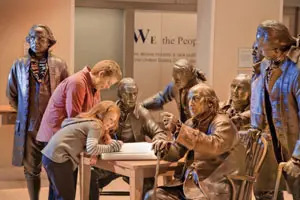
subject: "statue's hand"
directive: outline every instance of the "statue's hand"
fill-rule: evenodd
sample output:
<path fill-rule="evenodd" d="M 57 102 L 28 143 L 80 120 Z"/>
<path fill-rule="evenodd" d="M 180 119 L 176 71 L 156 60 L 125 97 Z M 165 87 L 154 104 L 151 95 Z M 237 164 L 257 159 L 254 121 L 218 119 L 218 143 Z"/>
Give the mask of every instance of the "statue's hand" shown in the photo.
<path fill-rule="evenodd" d="M 256 139 L 257 134 L 261 133 L 262 132 L 258 129 L 254 128 L 250 128 L 249 130 L 248 128 L 248 136 L 249 136 L 254 139 L 255 137 Z"/>
<path fill-rule="evenodd" d="M 232 117 L 231 118 L 232 122 L 236 125 L 237 129 L 239 130 L 241 126 L 240 123 L 241 125 L 241 116 L 237 115 L 236 115 Z"/>
<path fill-rule="evenodd" d="M 172 131 L 170 132 L 174 132 L 176 128 L 176 125 L 178 121 L 177 117 L 173 114 L 168 112 L 165 112 L 161 113 L 161 115 L 164 126 L 166 129 Z"/>
<path fill-rule="evenodd" d="M 154 151 L 155 155 L 158 155 L 159 151 L 161 153 L 161 157 L 163 157 L 168 151 L 172 143 L 173 142 L 169 141 L 158 139 L 160 140 L 155 140 L 152 144 L 152 148 Z"/>
<path fill-rule="evenodd" d="M 289 175 L 296 178 L 300 175 L 300 168 L 299 164 L 297 164 L 295 163 L 300 161 L 297 161 L 293 158 L 289 160 L 284 167 L 283 170 Z"/>

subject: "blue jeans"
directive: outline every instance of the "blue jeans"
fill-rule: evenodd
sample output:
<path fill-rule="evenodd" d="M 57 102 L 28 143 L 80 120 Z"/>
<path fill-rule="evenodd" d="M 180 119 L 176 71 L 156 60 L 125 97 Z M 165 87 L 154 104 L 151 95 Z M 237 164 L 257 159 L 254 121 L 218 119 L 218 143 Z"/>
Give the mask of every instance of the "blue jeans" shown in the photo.
<path fill-rule="evenodd" d="M 76 186 L 77 170 L 73 171 L 73 165 L 71 161 L 72 160 L 69 160 L 63 163 L 58 163 L 54 162 L 45 156 L 43 154 L 42 158 L 42 162 L 46 171 L 51 184 L 52 184 L 52 188 L 54 191 L 54 198 L 57 200 L 73 200 L 75 199 L 76 191 Z M 75 177 L 75 173 L 76 171 L 76 175 Z"/>

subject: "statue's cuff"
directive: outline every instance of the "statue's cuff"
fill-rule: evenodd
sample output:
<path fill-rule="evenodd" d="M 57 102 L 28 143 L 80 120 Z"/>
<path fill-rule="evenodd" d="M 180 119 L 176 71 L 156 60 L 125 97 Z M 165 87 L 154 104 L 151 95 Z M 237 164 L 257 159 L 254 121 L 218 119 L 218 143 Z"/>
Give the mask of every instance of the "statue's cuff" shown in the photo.
<path fill-rule="evenodd" d="M 192 150 L 196 147 L 195 146 L 199 132 L 199 131 L 192 128 L 186 125 L 182 124 L 181 128 L 180 129 L 179 133 L 177 137 L 176 142 L 186 147 L 187 149 Z"/>

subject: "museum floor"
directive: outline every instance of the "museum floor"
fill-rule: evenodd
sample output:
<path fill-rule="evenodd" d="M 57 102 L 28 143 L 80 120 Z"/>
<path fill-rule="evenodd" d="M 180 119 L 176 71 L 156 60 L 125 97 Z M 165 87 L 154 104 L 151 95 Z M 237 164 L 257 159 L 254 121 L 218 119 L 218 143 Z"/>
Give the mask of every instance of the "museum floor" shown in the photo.
<path fill-rule="evenodd" d="M 29 200 L 29 197 L 27 191 L 23 173 L 23 168 L 19 167 L 13 167 L 10 165 L 11 161 L 11 150 L 13 139 L 13 125 L 7 125 L 5 126 L 0 126 L 0 138 L 1 136 L 0 145 L 0 197 L 1 200 Z M 122 179 L 117 179 L 104 189 L 109 191 L 116 190 L 128 191 L 129 187 Z M 47 188 L 48 181 L 44 172 L 42 175 L 42 187 L 40 197 L 41 200 L 46 200 L 48 193 L 48 186 Z M 101 200 L 109 200 L 107 199 L 114 200 L 116 199 L 121 200 L 129 200 L 128 196 L 123 197 L 105 196 L 101 196 Z M 291 196 L 287 194 L 284 195 L 286 196 L 285 200 L 292 200 Z M 77 190 L 76 200 L 79 200 L 79 188 Z M 161 184 L 163 180 L 159 180 L 159 184 Z"/>
<path fill-rule="evenodd" d="M 25 187 L 25 182 L 23 178 L 21 178 L 13 180 L 11 178 L 14 177 L 21 177 L 22 173 L 22 169 L 20 168 L 9 168 L 11 169 L 7 169 L 5 173 L 1 172 L 1 170 L 0 169 L 0 174 L 2 174 L 2 177 L 0 177 L 0 199 L 3 200 L 29 200 L 29 196 L 28 195 L 27 190 Z M 116 190 L 128 191 L 129 188 L 127 184 L 120 178 L 114 181 L 103 190 L 111 191 Z M 42 186 L 40 195 L 40 199 L 42 200 L 46 200 L 47 198 L 48 193 L 47 180 L 44 173 L 42 180 Z M 116 200 L 114 199 L 123 200 L 130 200 L 129 196 L 117 196 L 119 197 L 111 196 L 101 196 L 101 200 Z M 285 200 L 292 200 L 292 197 L 289 196 L 291 195 L 285 194 Z M 79 189 L 78 187 L 76 196 L 76 200 L 79 200 Z M 7 178 L 7 176 L 11 176 L 9 181 Z M 6 174 L 5 178 L 3 174 Z M 159 181 L 160 183 L 163 181 Z"/>
<path fill-rule="evenodd" d="M 23 174 L 22 168 L 15 168 L 13 167 L 8 169 L 0 169 L 0 199 L 3 200 L 29 200 L 29 198 L 26 187 L 26 184 L 23 177 L 22 176 L 22 172 Z M 117 190 L 128 191 L 129 189 L 128 185 L 121 179 L 117 179 L 104 189 L 104 190 L 109 191 Z M 43 172 L 42 179 L 42 186 L 40 195 L 40 199 L 42 200 L 46 200 L 47 198 L 48 192 L 47 181 L 48 181 L 45 174 Z M 129 200 L 129 196 L 121 196 L 116 197 L 112 196 L 101 196 L 101 200 L 116 200 L 114 199 L 123 200 Z M 79 186 L 77 189 L 76 200 L 79 200 Z"/>

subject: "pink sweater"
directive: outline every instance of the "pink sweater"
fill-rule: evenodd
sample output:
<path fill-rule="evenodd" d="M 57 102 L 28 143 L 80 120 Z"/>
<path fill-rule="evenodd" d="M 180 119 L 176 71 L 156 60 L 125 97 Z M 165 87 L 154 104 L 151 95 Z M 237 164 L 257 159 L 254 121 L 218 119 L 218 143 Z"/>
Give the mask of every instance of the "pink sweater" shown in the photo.
<path fill-rule="evenodd" d="M 100 101 L 100 92 L 95 90 L 92 86 L 91 78 L 89 73 L 91 68 L 86 67 L 85 68 L 69 77 L 59 84 L 52 95 L 48 103 L 45 113 L 44 113 L 36 139 L 42 142 L 48 142 L 53 135 L 61 128 L 62 121 L 66 118 L 74 117 L 81 112 L 85 112 L 87 111 Z"/>

